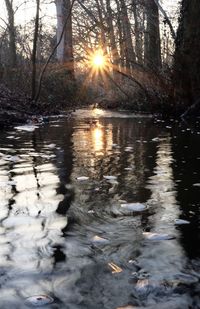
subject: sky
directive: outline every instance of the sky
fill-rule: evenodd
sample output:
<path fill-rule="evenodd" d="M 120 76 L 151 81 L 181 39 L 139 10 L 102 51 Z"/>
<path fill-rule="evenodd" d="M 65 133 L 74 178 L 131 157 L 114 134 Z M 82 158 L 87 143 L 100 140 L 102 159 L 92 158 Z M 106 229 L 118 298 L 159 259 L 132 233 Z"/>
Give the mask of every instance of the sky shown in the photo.
<path fill-rule="evenodd" d="M 35 14 L 35 0 L 13 0 L 15 7 L 19 7 L 15 15 L 15 20 L 16 24 L 25 24 L 33 18 L 34 18 Z M 56 25 L 56 9 L 55 4 L 53 0 L 42 0 L 42 2 L 48 3 L 41 6 L 41 13 L 40 13 L 43 18 L 43 23 L 44 21 L 47 25 L 48 23 L 51 25 Z M 172 11 L 176 11 L 178 4 L 178 0 L 160 0 L 160 3 L 170 16 Z M 5 20 L 6 22 L 7 17 L 4 0 L 0 0 L 1 7 L 0 14 L 0 28 L 5 27 L 5 24 L 3 20 Z"/>

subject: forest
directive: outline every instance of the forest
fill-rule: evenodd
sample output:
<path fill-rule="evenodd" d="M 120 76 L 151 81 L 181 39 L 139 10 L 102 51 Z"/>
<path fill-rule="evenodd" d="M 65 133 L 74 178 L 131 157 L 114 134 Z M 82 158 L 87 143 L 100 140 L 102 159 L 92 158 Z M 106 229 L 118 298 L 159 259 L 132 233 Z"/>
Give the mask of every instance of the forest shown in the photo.
<path fill-rule="evenodd" d="M 200 165 L 200 117 L 200 0 L 0 0 L 1 7 L 0 12 L 0 309 L 29 309 L 33 308 L 64 309 L 200 309 Z"/>
<path fill-rule="evenodd" d="M 1 0 L 4 8 L 0 18 L 0 107 L 1 119 L 5 119 L 5 114 L 8 119 L 26 117 L 27 105 L 30 113 L 55 113 L 60 110 L 74 108 L 85 105 L 92 104 L 107 108 L 117 109 L 121 108 L 138 112 L 155 113 L 187 117 L 197 115 L 199 110 L 199 94 L 200 88 L 199 65 L 200 60 L 199 47 L 200 37 L 199 16 L 200 6 L 197 0 L 182 0 L 181 2 L 152 0 L 96 0 L 90 1 L 74 0 L 58 0 L 54 1 L 38 0 L 33 1 Z M 54 16 L 49 16 L 48 6 L 53 10 Z M 26 15 L 25 19 L 20 21 L 15 17 Z"/>

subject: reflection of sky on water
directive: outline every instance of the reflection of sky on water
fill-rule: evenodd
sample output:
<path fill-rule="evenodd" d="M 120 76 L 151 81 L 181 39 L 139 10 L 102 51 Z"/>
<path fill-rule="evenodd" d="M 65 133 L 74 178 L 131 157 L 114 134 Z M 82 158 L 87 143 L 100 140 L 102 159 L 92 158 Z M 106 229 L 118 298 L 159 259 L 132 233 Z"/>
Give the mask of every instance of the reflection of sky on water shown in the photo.
<path fill-rule="evenodd" d="M 142 269 L 147 271 L 151 279 L 159 281 L 172 279 L 175 272 L 181 271 L 185 264 L 185 256 L 179 240 L 182 231 L 174 226 L 174 219 L 181 217 L 181 209 L 177 199 L 177 190 L 172 169 L 174 162 L 173 142 L 170 136 L 155 126 L 150 118 L 129 118 L 125 115 L 121 118 L 102 117 L 104 113 L 96 111 L 91 111 L 91 118 L 86 118 L 81 110 L 81 117 L 57 121 L 56 127 L 49 125 L 37 129 L 34 133 L 12 132 L 13 140 L 11 146 L 5 131 L 0 134 L 1 146 L 0 153 L 0 196 L 1 202 L 0 221 L 0 242 L 1 246 L 0 259 L 1 282 L 0 306 L 5 309 L 16 308 L 25 309 L 24 298 L 36 294 L 48 294 L 56 298 L 56 303 L 46 308 L 60 308 L 80 309 L 104 309 L 116 308 L 126 304 L 130 300 L 139 305 L 132 295 L 134 284 L 130 281 L 131 275 L 138 269 L 128 261 L 137 259 Z M 141 214 L 124 214 L 120 205 L 125 202 L 148 202 L 148 210 Z M 172 234 L 176 236 L 174 240 L 152 243 L 145 240 L 142 231 L 147 231 Z M 108 239 L 107 246 L 97 248 L 91 241 L 95 235 Z M 104 179 L 103 175 L 114 175 L 117 179 L 113 183 Z M 109 264 L 123 271 L 113 274 Z M 80 176 L 88 176 L 89 180 L 80 182 L 76 179 Z M 156 142 L 151 140 L 160 137 Z M 102 292 L 105 296 L 102 300 Z"/>
<path fill-rule="evenodd" d="M 180 213 L 179 206 L 176 199 L 176 187 L 173 175 L 172 165 L 173 159 L 173 155 L 171 141 L 170 137 L 163 137 L 158 144 L 156 158 L 156 164 L 153 175 L 149 178 L 147 187 L 151 190 L 152 194 L 148 202 L 149 206 L 154 209 L 152 214 L 149 218 L 147 226 L 143 226 L 149 231 L 158 233 L 174 235 L 176 239 L 170 241 L 156 242 L 151 242 L 147 243 L 142 255 L 142 265 L 145 265 L 146 270 L 152 274 L 153 278 L 161 280 L 168 279 L 178 272 L 182 270 L 184 266 L 184 260 L 185 262 L 184 253 L 179 242 L 179 235 L 174 222 L 175 219 L 179 218 Z"/>

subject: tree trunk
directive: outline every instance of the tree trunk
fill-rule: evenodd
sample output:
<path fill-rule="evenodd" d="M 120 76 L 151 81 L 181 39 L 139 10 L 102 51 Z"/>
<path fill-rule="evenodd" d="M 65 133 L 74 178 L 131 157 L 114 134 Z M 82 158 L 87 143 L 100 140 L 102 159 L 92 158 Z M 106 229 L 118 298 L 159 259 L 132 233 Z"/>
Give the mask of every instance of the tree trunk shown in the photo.
<path fill-rule="evenodd" d="M 176 47 L 174 61 L 174 70 L 175 92 L 175 97 L 180 101 L 185 104 L 190 105 L 196 101 L 200 98 L 200 75 L 199 73 L 200 63 L 200 1 L 199 0 L 182 0 L 181 17 L 177 35 L 176 43 Z"/>
<path fill-rule="evenodd" d="M 36 84 L 36 63 L 37 45 L 38 38 L 39 24 L 39 14 L 40 4 L 40 0 L 36 0 L 36 13 L 35 22 L 34 37 L 33 42 L 32 59 L 32 93 L 31 98 L 33 99 L 35 98 Z"/>
<path fill-rule="evenodd" d="M 118 32 L 119 48 L 120 57 L 119 61 L 121 69 L 123 69 L 125 66 L 125 55 L 124 51 L 123 36 L 123 29 L 122 29 L 123 27 L 121 17 L 120 5 L 118 0 L 115 0 L 117 7 L 117 13 L 118 11 L 117 19 L 117 23 L 116 21 L 118 31 L 116 32 Z"/>
<path fill-rule="evenodd" d="M 70 11 L 71 9 L 71 1 L 69 0 L 56 0 L 57 20 L 57 42 L 59 42 L 63 29 L 63 27 L 65 27 L 64 34 L 62 38 L 60 43 L 57 48 L 57 60 L 61 63 L 65 65 L 65 68 L 70 76 L 74 78 L 74 62 L 73 51 L 72 30 L 72 20 Z M 65 24 L 66 19 L 68 15 L 69 14 L 69 15 L 66 25 Z"/>
<path fill-rule="evenodd" d="M 15 67 L 17 63 L 16 43 L 16 36 L 15 29 L 14 14 L 13 5 L 13 1 L 9 0 L 5 0 L 6 7 L 8 16 L 8 28 L 9 38 L 10 56 L 10 63 L 11 67 Z"/>
<path fill-rule="evenodd" d="M 121 7 L 121 11 L 123 23 L 124 44 L 125 53 L 126 67 L 126 68 L 129 72 L 130 73 L 133 61 L 134 63 L 135 61 L 135 51 L 134 53 L 132 38 L 130 21 L 128 15 L 127 8 L 124 0 L 120 0 Z"/>
<path fill-rule="evenodd" d="M 145 65 L 150 69 L 156 71 L 161 67 L 161 54 L 160 37 L 159 20 L 159 16 L 158 7 L 154 0 L 146 0 L 145 4 L 146 6 L 146 12 L 147 24 L 145 36 L 145 40 L 144 57 Z"/>
<path fill-rule="evenodd" d="M 115 69 L 118 68 L 119 58 L 119 56 L 117 48 L 116 40 L 115 36 L 113 23 L 112 18 L 112 11 L 111 7 L 110 0 L 106 0 L 107 18 L 107 22 L 109 30 L 109 36 L 111 51 L 113 66 L 114 64 Z"/>
<path fill-rule="evenodd" d="M 100 4 L 98 0 L 95 0 L 97 7 L 98 15 L 99 19 L 100 35 L 100 46 L 104 52 L 106 55 L 107 53 L 107 51 L 106 46 L 107 48 L 106 39 L 104 25 L 104 21 L 102 11 L 102 7 L 101 9 Z"/>
<path fill-rule="evenodd" d="M 135 49 L 137 61 L 140 64 L 142 64 L 143 60 L 142 41 L 142 37 L 140 29 L 139 20 L 138 15 L 139 17 L 139 5 L 137 1 L 138 0 L 132 0 L 132 6 L 134 18 L 135 26 L 134 25 L 135 35 Z"/>

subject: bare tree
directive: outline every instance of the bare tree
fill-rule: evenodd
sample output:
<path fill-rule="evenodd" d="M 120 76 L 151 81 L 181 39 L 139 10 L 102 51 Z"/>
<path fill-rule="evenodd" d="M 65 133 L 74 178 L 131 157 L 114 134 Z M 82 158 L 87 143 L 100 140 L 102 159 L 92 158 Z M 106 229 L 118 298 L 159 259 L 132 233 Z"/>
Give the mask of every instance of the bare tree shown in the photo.
<path fill-rule="evenodd" d="M 177 34 L 175 57 L 174 58 L 174 72 L 175 94 L 176 100 L 180 102 L 183 107 L 185 105 L 190 106 L 194 102 L 193 109 L 194 114 L 197 110 L 199 115 L 200 97 L 200 77 L 199 73 L 200 61 L 200 21 L 199 17 L 200 13 L 200 2 L 197 0 L 182 0 L 181 15 L 180 22 Z M 187 112 L 184 116 L 186 116 Z"/>
<path fill-rule="evenodd" d="M 135 57 L 135 52 L 133 47 L 133 43 L 131 30 L 131 26 L 127 10 L 127 6 L 126 5 L 125 0 L 120 0 L 119 2 L 120 6 L 121 16 L 122 21 L 123 37 L 124 52 L 125 58 L 125 66 L 128 71 L 131 71 L 132 63 L 135 62 L 136 58 Z"/>
<path fill-rule="evenodd" d="M 6 7 L 8 16 L 8 30 L 9 38 L 10 56 L 10 63 L 11 67 L 15 67 L 17 63 L 16 43 L 16 38 L 15 25 L 14 16 L 13 1 L 11 0 L 5 0 Z"/>
<path fill-rule="evenodd" d="M 146 66 L 150 69 L 154 70 L 158 70 L 161 66 L 161 52 L 160 35 L 159 20 L 159 16 L 158 7 L 154 0 L 145 0 L 147 24 L 145 37 L 144 58 Z"/>
<path fill-rule="evenodd" d="M 55 3 L 56 3 L 57 17 L 57 42 L 59 42 L 64 26 L 64 32 L 61 41 L 58 45 L 57 50 L 57 60 L 64 65 L 69 75 L 73 78 L 74 78 L 74 60 L 73 49 L 72 28 L 72 21 L 71 12 L 69 15 L 69 13 L 71 9 L 71 0 L 56 0 Z M 68 16 L 67 22 L 65 22 L 66 20 L 66 16 Z"/>
<path fill-rule="evenodd" d="M 108 28 L 109 37 L 111 50 L 112 60 L 115 67 L 118 66 L 119 60 L 119 55 L 117 47 L 115 34 L 114 29 L 112 15 L 113 17 L 111 6 L 110 0 L 106 0 L 106 7 L 107 11 L 106 13 L 106 17 Z"/>
<path fill-rule="evenodd" d="M 143 60 L 142 39 L 142 34 L 140 29 L 139 18 L 139 4 L 138 0 L 132 0 L 132 7 L 134 18 L 134 25 L 135 43 L 135 47 L 136 59 L 139 64 L 142 64 Z"/>
<path fill-rule="evenodd" d="M 40 0 L 36 0 L 36 11 L 35 22 L 34 37 L 33 42 L 32 59 L 32 92 L 31 97 L 33 100 L 35 96 L 36 86 L 36 63 L 37 45 L 38 38 L 39 26 L 39 14 L 40 4 Z"/>

